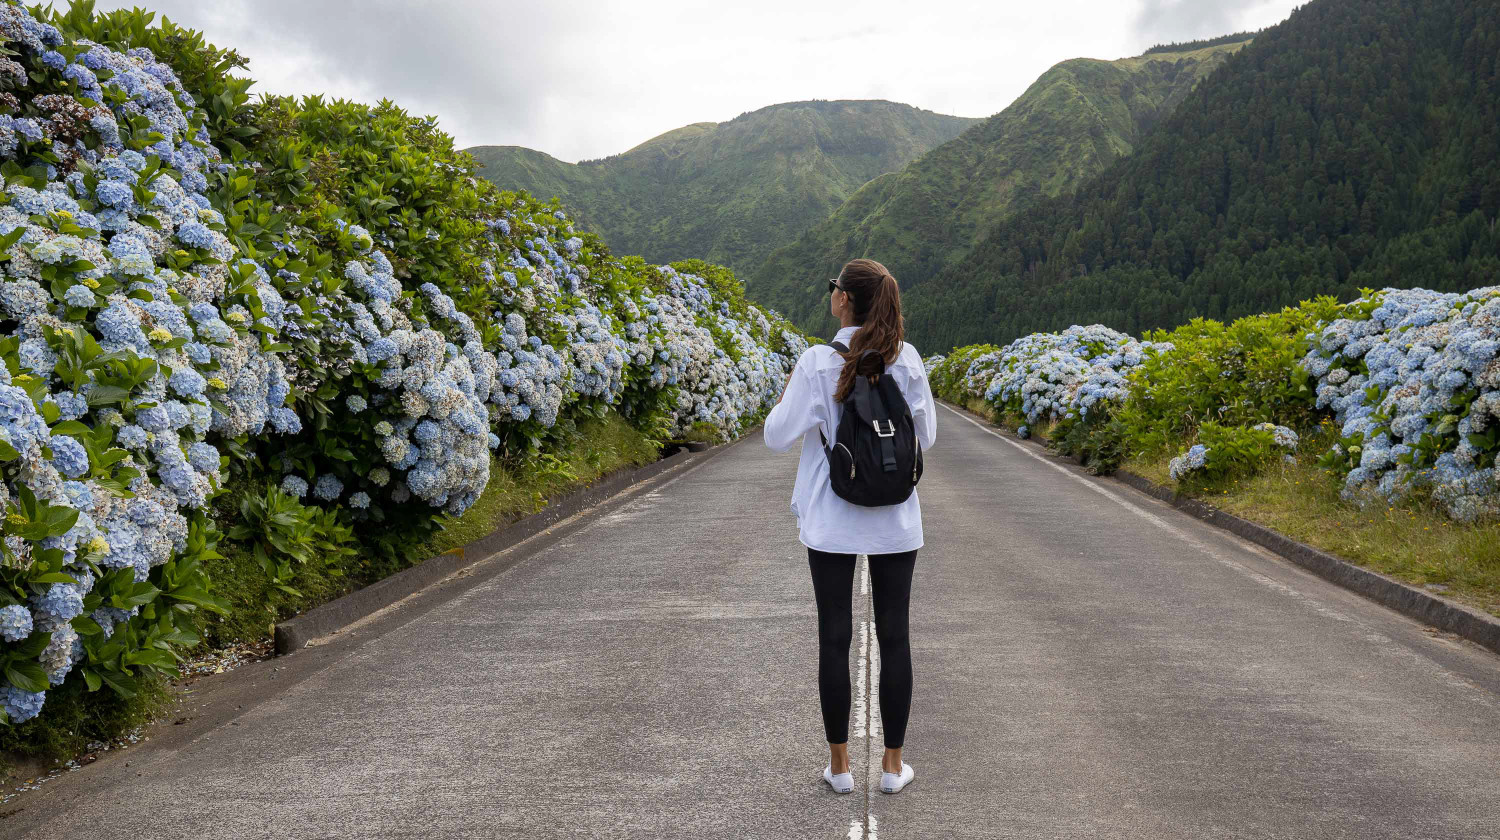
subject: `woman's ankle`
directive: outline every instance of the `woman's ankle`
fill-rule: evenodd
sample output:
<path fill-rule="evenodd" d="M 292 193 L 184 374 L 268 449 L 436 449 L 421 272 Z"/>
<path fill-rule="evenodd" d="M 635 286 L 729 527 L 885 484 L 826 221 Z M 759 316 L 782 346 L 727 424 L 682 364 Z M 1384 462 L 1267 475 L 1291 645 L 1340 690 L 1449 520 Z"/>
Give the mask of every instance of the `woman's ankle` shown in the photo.
<path fill-rule="evenodd" d="M 832 772 L 836 775 L 850 771 L 848 752 L 848 742 L 840 744 L 830 744 L 830 765 Z"/>

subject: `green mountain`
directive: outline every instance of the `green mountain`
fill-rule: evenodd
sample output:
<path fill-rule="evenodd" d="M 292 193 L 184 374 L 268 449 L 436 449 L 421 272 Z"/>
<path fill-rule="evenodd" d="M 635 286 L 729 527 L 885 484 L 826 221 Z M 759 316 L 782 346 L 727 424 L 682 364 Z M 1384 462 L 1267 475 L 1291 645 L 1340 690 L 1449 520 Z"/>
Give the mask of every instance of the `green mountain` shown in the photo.
<path fill-rule="evenodd" d="M 524 189 L 538 196 L 561 198 L 583 226 L 602 235 L 618 253 L 638 253 L 654 263 L 697 257 L 745 272 L 762 262 L 770 251 L 822 219 L 870 179 L 895 170 L 955 136 L 976 120 L 945 115 L 888 101 L 817 101 L 771 105 L 723 123 L 697 123 L 668 132 L 618 155 L 570 164 L 530 149 L 511 146 L 481 146 L 466 150 L 480 162 L 483 176 L 505 189 Z"/>
<path fill-rule="evenodd" d="M 1137 57 L 1111 61 L 1078 58 L 1060 63 L 1043 74 L 1013 104 L 894 173 L 883 175 L 864 185 L 833 214 L 772 254 L 746 281 L 754 298 L 783 312 L 804 328 L 821 333 L 833 325 L 826 312 L 825 280 L 850 259 L 866 255 L 885 264 L 906 290 L 918 286 L 968 253 L 988 228 L 1020 203 L 1070 190 L 1127 153 L 1204 78 L 1249 41 L 1250 33 L 1231 43 L 1174 45 Z"/>
<path fill-rule="evenodd" d="M 1312 0 L 1280 25 L 1264 31 L 1195 89 L 1134 152 L 1073 193 L 1042 201 L 994 226 L 968 257 L 917 289 L 904 301 L 913 342 L 927 351 L 977 341 L 1007 341 L 1021 334 L 1099 321 L 1131 332 L 1181 323 L 1195 316 L 1230 319 L 1324 293 L 1352 297 L 1360 287 L 1419 287 L 1456 291 L 1495 282 L 1500 270 L 1500 25 L 1493 0 Z"/>

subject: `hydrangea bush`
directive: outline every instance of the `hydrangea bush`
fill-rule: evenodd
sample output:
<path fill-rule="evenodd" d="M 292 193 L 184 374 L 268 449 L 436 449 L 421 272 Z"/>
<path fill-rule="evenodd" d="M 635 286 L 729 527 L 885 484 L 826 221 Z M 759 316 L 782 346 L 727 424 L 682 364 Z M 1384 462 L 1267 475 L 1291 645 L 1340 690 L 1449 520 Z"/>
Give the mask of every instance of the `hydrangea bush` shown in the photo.
<path fill-rule="evenodd" d="M 1337 426 L 1342 438 L 1319 462 L 1342 477 L 1347 500 L 1394 503 L 1422 495 L 1433 500 L 1454 519 L 1467 522 L 1500 516 L 1496 461 L 1500 448 L 1500 287 L 1484 287 L 1462 294 L 1385 288 L 1345 305 L 1325 296 L 1282 311 L 1240 319 L 1229 325 L 1199 318 L 1172 331 L 1157 331 L 1140 343 L 1097 325 L 1023 337 L 1001 349 L 987 345 L 962 348 L 930 361 L 935 392 L 958 401 L 981 400 L 1000 413 L 1011 415 L 1025 437 L 1038 423 L 1052 422 L 1051 440 L 1072 453 L 1090 446 L 1137 453 L 1176 452 L 1168 467 L 1173 480 L 1205 480 L 1252 471 L 1277 456 L 1290 458 L 1300 442 L 1298 432 L 1328 420 Z M 1092 425 L 1083 444 L 1075 432 Z"/>
<path fill-rule="evenodd" d="M 1104 412 L 1107 406 L 1122 399 L 1126 393 L 1126 376 L 1150 354 L 1172 349 L 1169 343 L 1142 342 L 1101 325 L 1073 326 L 1059 333 L 1039 333 L 1025 336 L 1005 346 L 976 353 L 957 351 L 934 367 L 940 392 L 946 385 L 969 397 L 981 399 L 999 411 L 1015 414 L 1031 426 L 1040 422 L 1085 421 Z M 955 375 L 960 364 L 963 374 Z"/>
<path fill-rule="evenodd" d="M 1189 477 L 1210 480 L 1251 473 L 1278 454 L 1291 458 L 1299 442 L 1299 436 L 1293 429 L 1268 422 L 1249 427 L 1224 426 L 1213 422 L 1206 422 L 1199 429 L 1198 442 L 1170 461 L 1168 471 L 1174 481 L 1187 481 Z"/>
<path fill-rule="evenodd" d="M 1496 456 L 1500 449 L 1500 287 L 1487 287 L 1460 294 L 1388 289 L 1350 304 L 1342 316 L 1306 337 L 1312 345 L 1301 365 L 1317 379 L 1317 406 L 1332 411 L 1343 438 L 1324 458 L 1325 465 L 1344 474 L 1346 497 L 1400 501 L 1418 489 L 1427 489 L 1455 520 L 1470 521 L 1500 514 L 1500 488 L 1496 479 Z"/>
<path fill-rule="evenodd" d="M 613 256 L 555 205 L 490 187 L 429 119 L 414 119 L 395 106 L 271 98 L 251 103 L 247 81 L 227 75 L 242 59 L 138 11 L 95 15 L 87 3 L 60 14 L 4 2 L 0 17 L 0 498 L 6 510 L 0 571 L 0 722 L 26 722 L 69 675 L 129 696 L 144 673 L 173 671 L 183 648 L 195 644 L 194 610 L 225 611 L 203 566 L 222 537 L 247 544 L 279 587 L 291 563 L 368 551 L 397 555 L 483 493 L 494 457 L 522 459 L 544 451 L 580 417 L 618 411 L 638 427 L 669 438 L 703 422 L 732 437 L 766 411 L 807 342 L 781 318 L 746 304 L 728 272 L 696 263 L 657 267 Z M 237 493 L 238 525 L 225 537 L 234 506 L 213 501 Z"/>

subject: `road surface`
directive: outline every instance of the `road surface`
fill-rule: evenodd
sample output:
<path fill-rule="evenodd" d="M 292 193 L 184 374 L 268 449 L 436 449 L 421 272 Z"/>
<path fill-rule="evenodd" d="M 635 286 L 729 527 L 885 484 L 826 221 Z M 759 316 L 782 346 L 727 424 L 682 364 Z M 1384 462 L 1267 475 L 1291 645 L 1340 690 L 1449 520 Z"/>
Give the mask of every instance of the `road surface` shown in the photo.
<path fill-rule="evenodd" d="M 1500 658 L 1412 622 L 1117 483 L 1092 478 L 944 407 L 920 489 L 928 541 L 918 558 L 911 611 L 915 690 L 905 753 L 916 780 L 897 796 L 879 793 L 878 656 L 863 575 L 856 576 L 854 794 L 837 796 L 820 779 L 827 755 L 817 706 L 815 616 L 806 561 L 788 505 L 797 454 L 771 454 L 758 435 L 591 514 L 505 560 L 297 655 L 241 669 L 204 694 L 192 721 L 15 800 L 0 835 L 45 838 L 887 838 L 1500 838 Z"/>

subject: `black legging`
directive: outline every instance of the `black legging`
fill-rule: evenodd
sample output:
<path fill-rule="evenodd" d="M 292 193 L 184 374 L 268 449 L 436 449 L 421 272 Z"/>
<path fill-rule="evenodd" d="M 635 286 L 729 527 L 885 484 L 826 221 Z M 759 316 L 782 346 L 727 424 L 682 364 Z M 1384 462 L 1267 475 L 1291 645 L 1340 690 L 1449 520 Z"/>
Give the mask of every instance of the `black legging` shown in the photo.
<path fill-rule="evenodd" d="M 886 748 L 901 748 L 909 715 L 913 679 L 910 653 L 908 613 L 916 550 L 901 553 L 869 555 L 869 569 L 881 663 L 879 699 Z M 852 588 L 857 555 L 827 553 L 808 548 L 808 553 L 819 619 L 819 693 L 827 740 L 832 744 L 847 743 L 851 693 L 848 659 L 852 638 Z"/>

